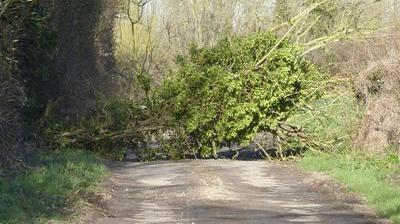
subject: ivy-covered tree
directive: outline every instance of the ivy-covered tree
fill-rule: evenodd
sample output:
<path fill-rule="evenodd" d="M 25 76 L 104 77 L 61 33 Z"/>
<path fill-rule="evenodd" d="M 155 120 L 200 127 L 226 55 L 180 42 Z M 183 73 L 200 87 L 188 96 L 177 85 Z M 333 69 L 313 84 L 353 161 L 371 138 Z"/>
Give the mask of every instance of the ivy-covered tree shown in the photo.
<path fill-rule="evenodd" d="M 0 152 L 0 166 L 8 167 L 17 160 L 16 149 L 23 152 L 23 147 L 17 146 L 25 141 L 32 131 L 23 132 L 29 126 L 46 128 L 46 122 L 52 114 L 59 122 L 76 122 L 81 115 L 88 114 L 94 107 L 95 102 L 101 95 L 110 96 L 114 89 L 115 84 L 110 73 L 114 70 L 113 51 L 113 43 L 114 7 L 112 0 L 92 0 L 88 1 L 70 0 L 44 0 L 38 1 L 16 0 L 5 0 L 0 2 Z"/>
<path fill-rule="evenodd" d="M 188 57 L 179 59 L 180 68 L 165 81 L 158 96 L 158 106 L 166 118 L 175 129 L 183 131 L 191 145 L 197 149 L 199 153 L 206 157 L 215 152 L 221 145 L 233 142 L 242 143 L 249 142 L 258 133 L 262 131 L 276 132 L 280 128 L 279 124 L 284 121 L 295 111 L 306 102 L 319 96 L 318 87 L 323 76 L 315 67 L 303 57 L 301 48 L 291 44 L 285 40 L 281 40 L 271 33 L 258 33 L 245 38 L 227 38 L 219 42 L 215 47 L 199 49 L 193 47 Z M 265 55 L 269 56 L 262 64 L 260 60 L 265 58 Z"/>

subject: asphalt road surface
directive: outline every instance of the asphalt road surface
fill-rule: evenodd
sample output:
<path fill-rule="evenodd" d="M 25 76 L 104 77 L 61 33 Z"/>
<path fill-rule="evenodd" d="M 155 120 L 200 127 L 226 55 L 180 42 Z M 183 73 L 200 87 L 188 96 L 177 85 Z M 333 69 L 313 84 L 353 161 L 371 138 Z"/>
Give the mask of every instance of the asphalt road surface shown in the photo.
<path fill-rule="evenodd" d="M 107 184 L 111 196 L 105 203 L 104 213 L 94 214 L 83 223 L 109 224 L 185 223 L 258 223 L 262 224 L 301 223 L 332 223 L 345 224 L 386 223 L 375 218 L 373 213 L 360 204 L 358 200 L 351 196 L 343 196 L 340 187 L 334 186 L 328 181 L 317 179 L 310 174 L 303 174 L 294 165 L 259 161 L 205 160 L 193 160 L 189 161 L 144 163 L 113 163 L 110 168 L 112 174 Z"/>

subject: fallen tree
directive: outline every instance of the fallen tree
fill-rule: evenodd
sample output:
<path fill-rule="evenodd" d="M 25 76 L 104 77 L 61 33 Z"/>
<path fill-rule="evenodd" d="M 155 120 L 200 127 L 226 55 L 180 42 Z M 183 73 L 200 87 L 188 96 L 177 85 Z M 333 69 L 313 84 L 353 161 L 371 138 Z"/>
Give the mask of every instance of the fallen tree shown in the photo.
<path fill-rule="evenodd" d="M 216 153 L 217 149 L 223 145 L 233 142 L 244 144 L 252 140 L 257 133 L 264 131 L 279 135 L 283 132 L 287 134 L 298 132 L 297 128 L 284 124 L 288 117 L 308 102 L 319 97 L 322 90 L 324 75 L 311 63 L 304 58 L 302 49 L 285 39 L 280 39 L 269 32 L 255 34 L 244 38 L 227 38 L 221 41 L 214 47 L 200 49 L 193 47 L 188 57 L 180 59 L 180 68 L 168 78 L 156 95 L 154 102 L 155 111 L 160 111 L 158 116 L 165 117 L 171 127 L 175 127 L 175 131 L 186 137 L 187 147 L 194 148 L 204 158 Z M 268 55 L 268 61 L 264 61 L 265 55 Z"/>

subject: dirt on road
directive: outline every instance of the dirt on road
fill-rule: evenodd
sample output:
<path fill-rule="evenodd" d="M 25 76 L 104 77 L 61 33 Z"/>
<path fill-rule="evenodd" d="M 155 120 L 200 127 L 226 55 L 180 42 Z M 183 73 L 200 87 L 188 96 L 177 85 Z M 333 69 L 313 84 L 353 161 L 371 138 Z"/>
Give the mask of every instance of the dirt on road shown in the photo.
<path fill-rule="evenodd" d="M 340 186 L 330 181 L 312 174 L 305 174 L 299 171 L 295 165 L 260 161 L 204 160 L 193 160 L 189 161 L 142 163 L 114 163 L 110 165 L 111 175 L 106 187 L 110 190 L 110 197 L 105 202 L 103 212 L 95 212 L 80 222 L 97 224 L 166 223 L 186 223 L 190 224 L 205 223 L 258 223 L 262 224 L 301 223 L 332 223 L 345 224 L 386 223 L 386 221 L 377 219 L 372 211 L 366 208 L 354 197 L 344 193 Z"/>

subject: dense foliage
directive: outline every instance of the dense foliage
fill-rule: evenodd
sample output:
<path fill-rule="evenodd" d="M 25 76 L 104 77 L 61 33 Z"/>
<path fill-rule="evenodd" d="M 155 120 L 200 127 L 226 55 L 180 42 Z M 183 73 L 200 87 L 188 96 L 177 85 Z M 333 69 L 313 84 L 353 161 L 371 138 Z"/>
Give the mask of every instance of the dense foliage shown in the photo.
<path fill-rule="evenodd" d="M 303 57 L 301 48 L 292 44 L 285 40 L 281 40 L 272 34 L 268 33 L 259 33 L 243 38 L 239 37 L 223 39 L 215 47 L 199 49 L 193 46 L 188 57 L 179 59 L 180 68 L 166 80 L 158 94 L 158 105 L 176 131 L 180 130 L 188 137 L 188 141 L 204 156 L 208 156 L 222 145 L 236 142 L 240 144 L 248 142 L 260 131 L 267 131 L 274 134 L 279 127 L 279 123 L 283 122 L 302 105 L 308 101 L 318 97 L 320 92 L 318 86 L 323 79 L 323 75 L 309 62 Z M 268 53 L 267 61 L 256 67 L 257 63 Z"/>
<path fill-rule="evenodd" d="M 55 122 L 62 123 L 77 123 L 81 117 L 90 113 L 95 109 L 96 100 L 110 97 L 115 86 L 115 82 L 109 72 L 114 68 L 113 55 L 106 52 L 112 52 L 112 28 L 114 19 L 114 7 L 106 0 L 74 1 L 47 1 L 6 0 L 0 2 L 0 99 L 0 150 L 5 153 L 0 153 L 0 174 L 13 170 L 18 170 L 22 164 L 22 154 L 26 151 L 34 149 L 34 144 L 41 142 L 43 130 L 47 129 L 49 125 Z"/>
<path fill-rule="evenodd" d="M 23 143 L 24 113 L 28 101 L 35 98 L 39 95 L 32 93 L 32 89 L 37 87 L 38 83 L 42 82 L 45 71 L 44 70 L 47 56 L 51 53 L 48 47 L 53 41 L 50 37 L 52 27 L 47 25 L 47 1 L 37 1 L 10 0 L 0 2 L 0 110 L 0 174 L 5 173 L 13 172 L 21 167 L 20 155 L 23 150 L 22 141 Z"/>

